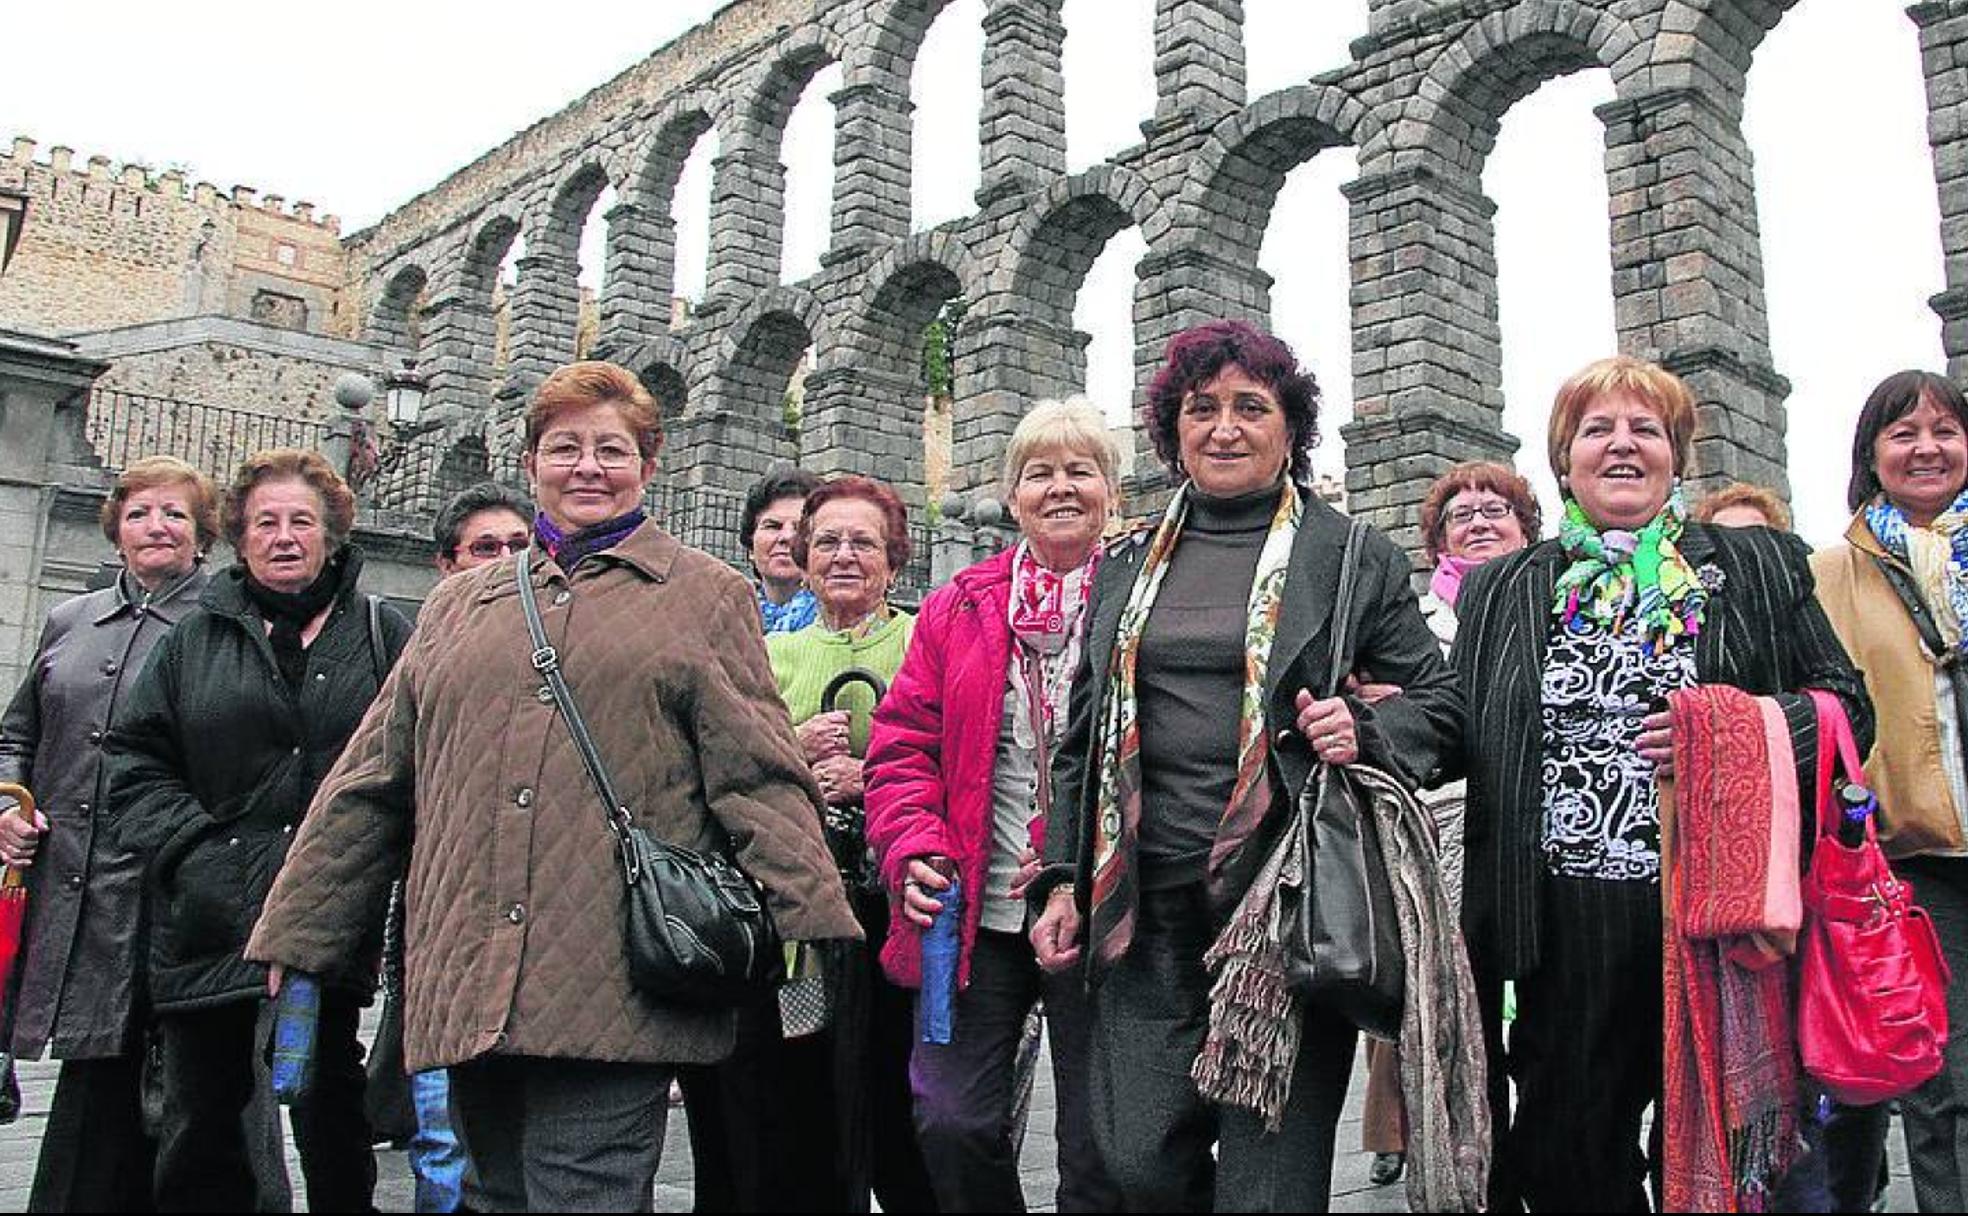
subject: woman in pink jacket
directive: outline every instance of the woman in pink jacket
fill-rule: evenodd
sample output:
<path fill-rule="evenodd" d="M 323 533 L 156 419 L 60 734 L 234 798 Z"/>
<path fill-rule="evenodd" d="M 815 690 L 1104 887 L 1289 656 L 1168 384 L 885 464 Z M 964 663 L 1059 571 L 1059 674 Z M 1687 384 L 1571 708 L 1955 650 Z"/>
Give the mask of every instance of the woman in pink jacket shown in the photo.
<path fill-rule="evenodd" d="M 881 958 L 890 979 L 909 988 L 923 985 L 923 937 L 957 880 L 961 941 L 952 1032 L 947 1043 L 917 1042 L 910 1066 L 918 1135 L 943 1211 L 1025 1211 L 1013 1139 L 1014 1061 L 1028 1011 L 1043 996 L 1051 1035 L 1057 1095 L 1058 1211 L 1118 1211 L 1118 1197 L 1100 1164 L 1087 1116 L 1086 998 L 1075 978 L 1044 976 L 1026 939 L 1023 887 L 1034 871 L 1049 801 L 1049 761 L 1066 717 L 1066 695 L 1080 658 L 1084 610 L 1116 493 L 1119 456 L 1100 410 L 1078 398 L 1036 405 L 1013 433 L 1004 464 L 1003 491 L 1023 535 L 1017 547 L 965 569 L 924 603 L 906 659 L 875 717 L 865 765 L 867 832 L 898 911 Z"/>

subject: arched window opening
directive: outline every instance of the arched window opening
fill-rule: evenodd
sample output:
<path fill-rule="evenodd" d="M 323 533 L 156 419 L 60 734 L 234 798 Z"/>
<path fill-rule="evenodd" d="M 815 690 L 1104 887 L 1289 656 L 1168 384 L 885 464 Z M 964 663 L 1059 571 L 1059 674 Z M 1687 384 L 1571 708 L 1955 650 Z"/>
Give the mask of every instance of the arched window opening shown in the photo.
<path fill-rule="evenodd" d="M 915 58 L 910 80 L 912 111 L 911 167 L 912 229 L 921 230 L 969 215 L 975 208 L 975 196 L 982 181 L 978 117 L 983 104 L 982 73 L 984 0 L 951 0 L 932 23 Z"/>
<path fill-rule="evenodd" d="M 1605 162 L 1605 129 L 1593 109 L 1615 98 L 1610 72 L 1589 70 L 1545 84 L 1506 113 L 1483 176 L 1484 192 L 1495 204 L 1496 279 L 1502 339 L 1503 429 L 1521 440 L 1515 463 L 1537 491 L 1550 521 L 1557 519 L 1558 489 L 1544 452 L 1552 400 L 1559 385 L 1583 365 L 1616 352 Z"/>
<path fill-rule="evenodd" d="M 792 111 L 782 137 L 781 158 L 785 166 L 784 229 L 780 282 L 798 282 L 817 273 L 831 242 L 831 216 L 834 183 L 836 107 L 831 97 L 842 88 L 843 74 L 839 64 L 830 64 L 812 76 Z"/>
<path fill-rule="evenodd" d="M 1066 31 L 1062 59 L 1066 120 L 1067 163 L 1070 173 L 1095 165 L 1143 141 L 1140 125 L 1153 117 L 1157 103 L 1154 67 L 1154 0 L 1063 0 L 1062 18 Z"/>
<path fill-rule="evenodd" d="M 577 281 L 579 293 L 575 348 L 577 358 L 585 358 L 593 349 L 600 330 L 600 302 L 607 285 L 606 247 L 612 235 L 606 216 L 618 203 L 617 190 L 610 184 L 599 192 L 584 217 L 577 247 Z"/>
<path fill-rule="evenodd" d="M 1136 343 L 1133 312 L 1138 263 L 1147 255 L 1147 243 L 1138 228 L 1128 226 L 1111 237 L 1092 264 L 1079 291 L 1073 309 L 1073 329 L 1086 336 L 1084 392 L 1105 414 L 1121 449 L 1124 471 L 1132 471 L 1134 426 L 1137 403 Z"/>
<path fill-rule="evenodd" d="M 1788 13 L 1755 53 L 1745 101 L 1744 133 L 1752 150 L 1773 362 L 1793 387 L 1786 404 L 1791 434 L 1810 439 L 1786 444 L 1796 530 L 1815 546 L 1836 543 L 1849 520 L 1843 493 L 1849 474 L 1850 437 L 1867 394 L 1885 375 L 1909 367 L 1945 371 L 1939 321 L 1925 302 L 1946 285 L 1918 30 L 1897 5 L 1859 5 L 1809 0 Z M 1863 88 L 1826 88 L 1826 80 L 1865 81 Z"/>
<path fill-rule="evenodd" d="M 721 147 L 720 137 L 714 128 L 699 137 L 684 161 L 671 197 L 671 216 L 674 226 L 675 248 L 674 276 L 670 314 L 672 328 L 679 328 L 703 300 L 707 282 L 710 241 L 710 220 L 713 168 Z"/>
<path fill-rule="evenodd" d="M 494 345 L 492 366 L 494 382 L 504 376 L 510 362 L 511 342 L 512 299 L 518 283 L 519 263 L 526 255 L 526 238 L 522 235 L 515 235 L 494 272 L 491 294 L 491 305 L 494 317 Z"/>
<path fill-rule="evenodd" d="M 1352 418 L 1352 338 L 1349 296 L 1349 206 L 1340 189 L 1359 175 L 1355 151 L 1340 146 L 1324 150 L 1288 174 L 1274 202 L 1258 266 L 1271 276 L 1271 330 L 1291 346 L 1301 365 L 1313 371 L 1321 392 L 1320 443 L 1314 454 L 1314 469 L 1321 480 L 1336 489 L 1345 479 L 1344 443 L 1340 429 Z"/>

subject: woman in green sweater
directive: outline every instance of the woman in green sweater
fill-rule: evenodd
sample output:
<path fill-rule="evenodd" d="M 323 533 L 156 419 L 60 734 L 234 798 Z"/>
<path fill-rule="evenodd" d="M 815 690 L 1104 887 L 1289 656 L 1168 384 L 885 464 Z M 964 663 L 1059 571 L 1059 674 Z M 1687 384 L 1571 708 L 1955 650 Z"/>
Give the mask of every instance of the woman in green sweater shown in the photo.
<path fill-rule="evenodd" d="M 890 984 L 875 964 L 887 936 L 888 899 L 868 855 L 862 816 L 862 765 L 876 693 L 865 683 L 850 684 L 836 697 L 836 710 L 821 712 L 823 691 L 841 673 L 860 668 L 885 686 L 901 668 L 915 620 L 886 600 L 910 553 L 906 508 L 891 488 L 873 479 L 850 476 L 825 483 L 805 499 L 794 552 L 819 603 L 819 618 L 801 631 L 767 637 L 768 653 L 778 686 L 826 803 L 826 832 L 867 941 L 830 948 L 825 960 L 832 1011 L 825 1031 L 786 1042 L 780 1061 L 780 1091 L 788 1108 L 775 1118 L 804 1132 L 779 1155 L 792 1194 L 799 1194 L 820 1211 L 866 1211 L 870 1188 L 884 1211 L 935 1212 L 935 1199 L 915 1136 L 908 1071 L 915 1031 L 913 993 Z M 832 1140 L 816 1129 L 835 1128 Z"/>

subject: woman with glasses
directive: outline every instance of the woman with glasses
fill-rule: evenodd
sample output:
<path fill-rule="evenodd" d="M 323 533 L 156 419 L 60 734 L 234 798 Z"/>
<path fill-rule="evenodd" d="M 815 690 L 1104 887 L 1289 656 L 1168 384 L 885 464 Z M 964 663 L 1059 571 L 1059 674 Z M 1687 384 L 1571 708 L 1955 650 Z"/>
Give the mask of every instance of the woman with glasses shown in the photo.
<path fill-rule="evenodd" d="M 529 545 L 535 508 L 520 491 L 488 481 L 456 494 L 438 515 L 433 525 L 437 568 L 446 576 L 498 560 Z"/>
<path fill-rule="evenodd" d="M 657 1003 L 632 986 L 622 943 L 625 889 L 617 847 L 564 718 L 543 698 L 520 599 L 517 560 L 501 560 L 443 581 L 426 602 L 410 648 L 310 810 L 248 950 L 283 973 L 331 971 L 355 953 L 362 919 L 406 866 L 405 1057 L 409 1070 L 449 1069 L 453 1118 L 471 1161 L 463 1201 L 473 1211 L 649 1211 L 675 1065 L 716 1062 L 731 1049 L 734 1013 Z M 662 840 L 698 849 L 725 849 L 765 891 L 778 930 L 789 942 L 858 935 L 820 836 L 816 791 L 776 692 L 758 631 L 751 587 L 724 563 L 680 544 L 641 511 L 662 439 L 656 403 L 633 374 L 612 364 L 582 361 L 545 379 L 526 412 L 524 466 L 539 505 L 528 571 L 545 629 L 602 759 L 636 823 Z"/>
<path fill-rule="evenodd" d="M 767 638 L 774 674 L 827 805 L 827 835 L 868 944 L 829 953 L 829 992 L 836 997 L 831 1026 L 785 1047 L 785 1093 L 798 1095 L 783 1113 L 794 1133 L 786 1147 L 789 1192 L 822 1211 L 866 1211 L 870 1187 L 884 1211 L 936 1211 L 936 1203 L 914 1129 L 908 1066 L 913 1046 L 913 994 L 887 981 L 873 961 L 886 943 L 891 908 L 868 851 L 863 820 L 863 766 L 875 696 L 865 684 L 850 685 L 832 711 L 823 710 L 822 695 L 837 675 L 856 669 L 893 682 L 908 649 L 916 618 L 891 606 L 888 597 L 911 552 L 905 507 L 893 490 L 872 478 L 849 476 L 823 484 L 804 500 L 793 551 L 818 602 L 819 619 L 804 629 Z"/>

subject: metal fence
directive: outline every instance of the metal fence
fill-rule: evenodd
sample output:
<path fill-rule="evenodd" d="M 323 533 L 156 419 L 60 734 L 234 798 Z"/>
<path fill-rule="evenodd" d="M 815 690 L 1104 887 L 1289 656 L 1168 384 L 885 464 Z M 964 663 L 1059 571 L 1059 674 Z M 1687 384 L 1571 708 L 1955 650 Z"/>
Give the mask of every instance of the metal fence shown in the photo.
<path fill-rule="evenodd" d="M 91 390 L 85 433 L 92 448 L 108 470 L 115 472 L 146 456 L 173 455 L 223 483 L 250 453 L 278 446 L 319 450 L 327 436 L 326 423 L 104 388 Z"/>

